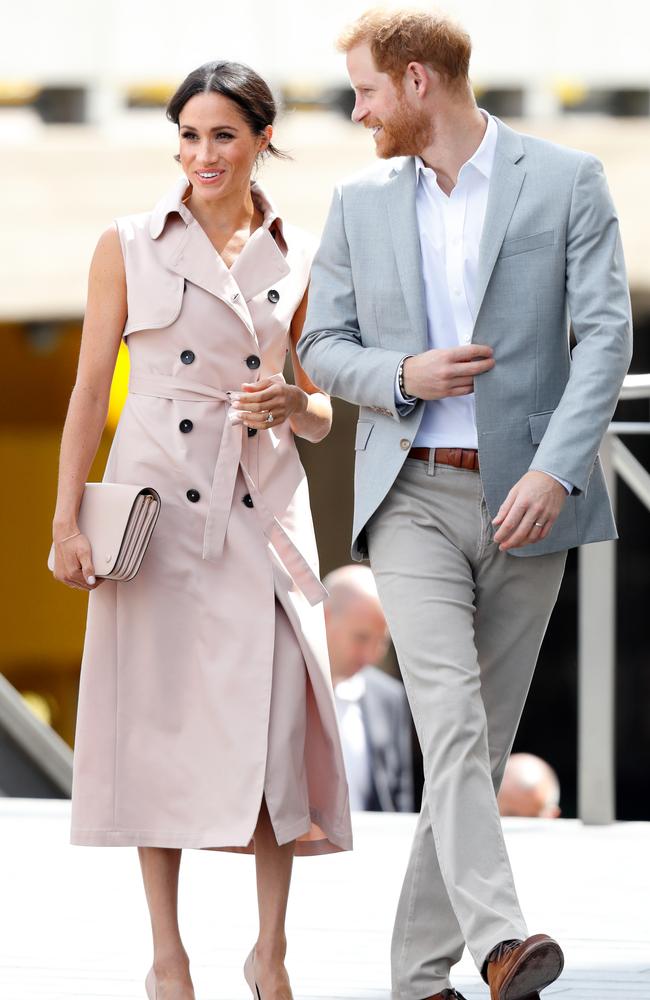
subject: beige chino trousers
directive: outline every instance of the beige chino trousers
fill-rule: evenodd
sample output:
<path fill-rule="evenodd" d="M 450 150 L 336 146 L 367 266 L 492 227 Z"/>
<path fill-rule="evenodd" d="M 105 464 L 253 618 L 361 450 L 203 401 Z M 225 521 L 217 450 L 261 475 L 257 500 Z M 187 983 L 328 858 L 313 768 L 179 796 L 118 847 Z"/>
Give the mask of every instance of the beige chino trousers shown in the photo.
<path fill-rule="evenodd" d="M 567 553 L 521 558 L 498 551 L 478 473 L 408 458 L 392 489 L 367 526 L 369 557 L 398 657 L 423 754 L 425 783 L 423 803 L 396 915 L 392 947 L 393 997 L 397 1000 L 421 1000 L 450 986 L 449 973 L 467 945 L 479 970 L 491 949 L 503 939 L 527 937 L 504 842 L 496 797 L 531 682 L 541 643 L 560 587 Z"/>

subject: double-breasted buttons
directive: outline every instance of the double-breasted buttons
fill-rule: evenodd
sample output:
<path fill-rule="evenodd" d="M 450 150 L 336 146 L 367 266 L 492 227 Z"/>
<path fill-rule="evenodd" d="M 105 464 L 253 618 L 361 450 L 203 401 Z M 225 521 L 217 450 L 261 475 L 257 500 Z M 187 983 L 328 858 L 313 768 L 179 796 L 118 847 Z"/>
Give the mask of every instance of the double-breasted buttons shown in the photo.
<path fill-rule="evenodd" d="M 411 447 L 411 441 L 405 438 L 400 440 L 400 446 L 402 450 L 409 450 Z"/>
<path fill-rule="evenodd" d="M 270 289 L 267 294 L 267 298 L 272 304 L 276 304 L 279 300 L 280 296 L 279 292 L 275 289 Z"/>
<path fill-rule="evenodd" d="M 200 493 L 195 489 L 191 489 L 187 491 L 186 496 L 190 502 L 195 503 L 200 500 Z"/>
<path fill-rule="evenodd" d="M 250 494 L 246 494 L 242 499 L 242 501 L 246 507 L 251 508 L 253 508 L 254 504 L 252 498 Z"/>
<path fill-rule="evenodd" d="M 261 364 L 260 358 L 255 355 L 251 355 L 246 358 L 246 364 L 250 370 L 254 370 L 258 369 Z"/>
<path fill-rule="evenodd" d="M 193 422 L 188 419 L 183 419 L 179 424 L 179 430 L 185 434 L 191 432 L 193 428 Z"/>
<path fill-rule="evenodd" d="M 195 359 L 195 355 L 193 351 L 186 349 L 188 350 L 183 350 L 180 356 L 180 359 L 183 364 L 188 365 L 193 363 Z"/>
<path fill-rule="evenodd" d="M 248 437 L 254 437 L 257 433 L 257 429 L 253 427 L 248 427 L 247 430 Z"/>

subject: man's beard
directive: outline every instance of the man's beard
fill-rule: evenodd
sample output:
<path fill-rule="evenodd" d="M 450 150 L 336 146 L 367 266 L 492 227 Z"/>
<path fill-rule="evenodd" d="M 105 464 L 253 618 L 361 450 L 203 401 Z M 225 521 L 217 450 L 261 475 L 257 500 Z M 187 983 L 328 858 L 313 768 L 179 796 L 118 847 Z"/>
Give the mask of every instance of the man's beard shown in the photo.
<path fill-rule="evenodd" d="M 432 142 L 434 127 L 430 117 L 424 111 L 412 109 L 402 97 L 399 102 L 398 106 L 389 119 L 383 118 L 382 123 L 382 128 L 376 143 L 376 155 L 381 158 L 390 158 L 400 156 L 417 156 Z"/>

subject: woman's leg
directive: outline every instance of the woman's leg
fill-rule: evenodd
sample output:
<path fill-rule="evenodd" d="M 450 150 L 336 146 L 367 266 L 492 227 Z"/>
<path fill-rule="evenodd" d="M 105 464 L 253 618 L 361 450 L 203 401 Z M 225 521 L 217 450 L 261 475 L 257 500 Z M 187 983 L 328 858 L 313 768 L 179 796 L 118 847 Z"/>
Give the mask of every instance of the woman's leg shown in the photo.
<path fill-rule="evenodd" d="M 181 857 L 181 849 L 149 848 L 140 847 L 138 850 L 144 885 L 151 920 L 153 939 L 153 969 L 156 987 L 156 1000 L 195 1000 L 189 969 L 189 960 L 181 939 L 177 913 L 179 872 Z"/>
<path fill-rule="evenodd" d="M 263 800 L 254 837 L 259 917 L 259 932 L 254 951 L 253 969 L 261 1000 L 292 1000 L 292 993 L 284 963 L 286 948 L 285 921 L 293 860 L 295 840 L 278 847 L 266 804 Z"/>

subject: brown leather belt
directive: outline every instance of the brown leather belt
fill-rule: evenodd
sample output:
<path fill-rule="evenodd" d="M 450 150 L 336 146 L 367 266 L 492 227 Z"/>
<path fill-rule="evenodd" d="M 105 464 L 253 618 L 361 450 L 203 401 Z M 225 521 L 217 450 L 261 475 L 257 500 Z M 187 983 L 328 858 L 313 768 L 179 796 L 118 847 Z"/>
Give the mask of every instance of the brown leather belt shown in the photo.
<path fill-rule="evenodd" d="M 479 472 L 479 464 L 478 451 L 474 449 L 448 448 L 438 448 L 432 449 L 421 447 L 414 447 L 408 453 L 407 457 L 429 462 L 431 451 L 435 453 L 435 463 L 448 465 L 471 471 Z"/>

